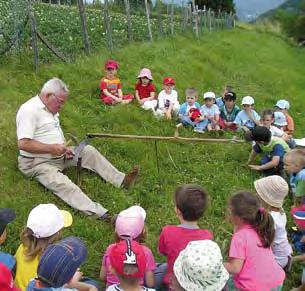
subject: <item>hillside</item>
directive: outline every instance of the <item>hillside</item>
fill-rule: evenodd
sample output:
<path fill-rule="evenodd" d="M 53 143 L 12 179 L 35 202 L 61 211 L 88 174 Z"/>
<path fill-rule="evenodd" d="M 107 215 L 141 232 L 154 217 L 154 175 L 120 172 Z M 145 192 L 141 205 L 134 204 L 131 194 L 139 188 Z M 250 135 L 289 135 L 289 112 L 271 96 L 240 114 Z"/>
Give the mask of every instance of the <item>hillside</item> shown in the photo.
<path fill-rule="evenodd" d="M 235 86 L 239 102 L 244 95 L 252 95 L 256 101 L 256 110 L 260 112 L 267 107 L 272 107 L 278 99 L 287 98 L 291 104 L 291 114 L 296 122 L 296 137 L 303 137 L 305 131 L 304 108 L 305 58 L 304 51 L 292 46 L 276 36 L 254 30 L 237 29 L 206 34 L 201 40 L 196 40 L 191 36 L 177 37 L 150 43 L 137 43 L 127 45 L 111 54 L 106 51 L 78 60 L 71 64 L 56 63 L 43 66 L 37 75 L 32 72 L 32 58 L 15 56 L 0 67 L 0 128 L 2 136 L 0 143 L 1 166 L 0 171 L 0 207 L 11 207 L 17 211 L 17 219 L 9 228 L 8 240 L 3 249 L 14 254 L 19 243 L 18 238 L 31 208 L 40 203 L 51 202 L 72 212 L 74 219 L 73 227 L 64 230 L 64 236 L 73 234 L 81 237 L 86 242 L 89 252 L 88 260 L 82 269 L 86 275 L 98 277 L 101 257 L 108 244 L 113 241 L 112 227 L 100 221 L 89 218 L 70 208 L 33 180 L 26 180 L 17 168 L 17 154 L 15 124 L 15 115 L 18 108 L 24 101 L 38 93 L 43 83 L 54 75 L 60 77 L 69 85 L 71 92 L 69 100 L 61 113 L 61 123 L 65 133 L 71 132 L 82 138 L 87 132 L 100 132 L 130 134 L 170 136 L 174 135 L 175 121 L 156 120 L 150 113 L 141 110 L 135 103 L 130 106 L 105 107 L 99 101 L 97 88 L 103 72 L 103 62 L 110 57 L 119 61 L 120 65 L 119 75 L 124 86 L 124 92 L 133 92 L 136 76 L 141 67 L 151 68 L 156 86 L 160 91 L 163 76 L 171 76 L 175 77 L 180 103 L 184 100 L 183 94 L 186 88 L 192 86 L 203 92 L 212 90 L 219 94 L 226 83 Z M 101 203 L 113 213 L 138 202 L 147 210 L 148 245 L 153 251 L 158 262 L 164 259 L 157 255 L 157 242 L 161 227 L 167 224 L 177 224 L 172 199 L 172 195 L 176 186 L 185 183 L 196 183 L 204 186 L 210 194 L 210 205 L 205 217 L 199 222 L 201 226 L 212 230 L 217 241 L 225 255 L 231 238 L 232 227 L 225 221 L 226 201 L 229 195 L 237 189 L 253 189 L 253 181 L 260 176 L 250 171 L 246 165 L 250 148 L 249 144 L 236 145 L 228 144 L 193 144 L 157 142 L 157 153 L 153 142 L 94 139 L 91 143 L 121 170 L 126 172 L 135 164 L 139 164 L 141 168 L 140 178 L 134 189 L 129 192 L 114 188 L 93 174 L 83 171 L 82 188 L 93 199 Z M 295 266 L 286 283 L 284 291 L 296 286 L 301 272 L 301 267 Z M 194 137 L 199 136 L 187 129 L 182 129 L 181 135 Z M 74 169 L 68 171 L 73 181 L 77 180 Z M 287 211 L 292 202 L 288 199 L 286 206 Z M 224 136 L 231 138 L 231 133 Z M 204 102 L 200 96 L 200 103 Z"/>

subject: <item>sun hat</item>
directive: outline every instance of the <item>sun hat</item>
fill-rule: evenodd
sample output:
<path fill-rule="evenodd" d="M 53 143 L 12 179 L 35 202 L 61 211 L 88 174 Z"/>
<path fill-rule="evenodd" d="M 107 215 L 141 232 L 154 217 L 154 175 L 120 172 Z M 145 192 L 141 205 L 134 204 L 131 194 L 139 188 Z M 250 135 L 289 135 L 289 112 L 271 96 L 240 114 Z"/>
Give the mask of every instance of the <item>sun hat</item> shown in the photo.
<path fill-rule="evenodd" d="M 216 98 L 216 96 L 214 92 L 206 92 L 203 94 L 203 98 L 205 99 L 209 98 L 214 99 Z"/>
<path fill-rule="evenodd" d="M 70 236 L 56 243 L 49 245 L 43 253 L 40 259 L 37 270 L 37 275 L 39 280 L 50 287 L 58 288 L 62 286 L 70 281 L 77 270 L 80 266 L 85 260 L 87 256 L 87 250 L 85 245 L 82 240 L 74 236 Z"/>
<path fill-rule="evenodd" d="M 73 221 L 72 215 L 67 211 L 63 210 L 59 210 L 56 205 L 52 204 L 40 204 L 32 209 L 28 217 L 27 223 L 27 227 L 33 231 L 33 235 L 37 238 L 43 238 L 48 237 L 53 235 L 63 228 L 71 225 Z"/>
<path fill-rule="evenodd" d="M 164 85 L 175 85 L 175 82 L 173 78 L 171 77 L 166 77 L 165 79 L 164 77 L 163 84 Z"/>
<path fill-rule="evenodd" d="M 144 275 L 146 267 L 146 263 L 147 263 L 145 254 L 143 246 L 136 242 L 132 240 L 127 239 L 121 241 L 113 246 L 110 250 L 109 255 L 110 263 L 117 273 L 125 277 L 134 278 L 142 278 Z M 124 268 L 125 265 L 133 265 L 137 267 L 137 271 L 131 274 L 130 273 L 125 273 Z"/>
<path fill-rule="evenodd" d="M 210 240 L 201 240 L 197 241 L 193 241 L 189 242 L 185 249 L 181 251 L 174 264 L 173 271 L 180 285 L 187 291 L 195 291 L 202 290 L 211 291 L 222 290 L 226 283 L 229 277 L 229 275 L 223 265 L 223 260 L 219 246 L 214 242 Z"/>
<path fill-rule="evenodd" d="M 264 201 L 268 204 L 274 207 L 281 208 L 282 208 L 285 197 L 288 195 L 289 187 L 287 183 L 282 177 L 277 175 L 272 175 L 274 176 L 270 176 L 259 179 L 254 182 L 254 185 L 257 193 L 263 201 Z"/>
<path fill-rule="evenodd" d="M 116 69 L 116 71 L 119 67 L 119 63 L 117 61 L 109 59 L 109 60 L 106 61 L 105 65 L 105 69 Z"/>
<path fill-rule="evenodd" d="M 128 208 L 120 212 L 117 216 L 115 223 L 115 231 L 119 237 L 128 237 L 132 239 L 136 238 L 141 234 L 143 230 L 146 217 L 146 211 L 141 207 L 136 205 Z"/>
<path fill-rule="evenodd" d="M 0 291 L 21 291 L 21 289 L 15 287 L 14 284 L 14 280 L 10 270 L 2 263 L 0 263 Z"/>
<path fill-rule="evenodd" d="M 285 115 L 281 112 L 274 112 L 274 120 L 273 124 L 279 126 L 285 126 L 287 125 L 287 121 Z"/>
<path fill-rule="evenodd" d="M 278 100 L 275 106 L 276 107 L 280 108 L 281 109 L 285 109 L 289 110 L 290 106 L 289 102 L 287 100 L 281 99 L 282 100 Z"/>
<path fill-rule="evenodd" d="M 0 209 L 0 236 L 2 235 L 7 225 L 11 222 L 15 220 L 16 216 L 14 210 L 7 208 L 4 208 Z"/>
<path fill-rule="evenodd" d="M 143 68 L 140 72 L 138 76 L 136 77 L 138 78 L 142 78 L 146 77 L 148 79 L 152 81 L 153 79 L 150 69 L 147 68 Z"/>
<path fill-rule="evenodd" d="M 250 96 L 246 96 L 244 97 L 243 98 L 241 104 L 244 105 L 252 105 L 256 102 L 254 102 L 254 98 Z"/>

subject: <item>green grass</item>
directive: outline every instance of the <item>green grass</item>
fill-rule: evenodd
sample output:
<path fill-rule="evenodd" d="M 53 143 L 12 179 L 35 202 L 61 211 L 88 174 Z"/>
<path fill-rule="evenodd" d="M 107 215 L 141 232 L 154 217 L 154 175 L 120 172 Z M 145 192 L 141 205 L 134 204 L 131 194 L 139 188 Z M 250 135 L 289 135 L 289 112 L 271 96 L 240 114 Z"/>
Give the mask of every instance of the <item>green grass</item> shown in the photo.
<path fill-rule="evenodd" d="M 161 89 L 162 78 L 169 75 L 175 78 L 180 101 L 184 100 L 183 91 L 190 86 L 194 86 L 201 92 L 210 90 L 220 93 L 224 84 L 232 84 L 235 88 L 240 101 L 245 94 L 255 97 L 257 112 L 267 107 L 272 107 L 277 99 L 288 98 L 291 103 L 291 113 L 296 123 L 296 137 L 303 137 L 305 130 L 305 125 L 303 116 L 305 73 L 305 56 L 303 51 L 290 45 L 283 40 L 270 34 L 242 29 L 231 31 L 216 32 L 196 41 L 191 37 L 178 37 L 153 43 L 136 43 L 117 50 L 111 55 L 105 51 L 91 57 L 79 59 L 75 64 L 55 64 L 42 66 L 38 75 L 33 73 L 31 59 L 25 58 L 10 60 L 0 67 L 0 128 L 2 137 L 0 143 L 0 207 L 11 207 L 17 211 L 17 219 L 9 228 L 9 236 L 3 250 L 14 253 L 19 243 L 18 236 L 26 221 L 29 210 L 39 203 L 53 202 L 61 208 L 70 210 L 74 217 L 74 223 L 71 228 L 64 230 L 64 235 L 75 235 L 83 238 L 88 247 L 89 257 L 83 269 L 88 276 L 98 277 L 101 258 L 105 249 L 113 240 L 112 227 L 74 211 L 33 180 L 25 179 L 17 168 L 17 154 L 15 126 L 15 114 L 20 105 L 38 92 L 45 81 L 54 76 L 60 77 L 69 85 L 71 92 L 68 102 L 61 113 L 61 122 L 65 133 L 71 132 L 81 137 L 88 132 L 101 132 L 129 134 L 164 135 L 174 135 L 174 121 L 157 121 L 150 113 L 142 111 L 137 105 L 109 107 L 102 105 L 97 95 L 97 89 L 100 79 L 103 75 L 103 63 L 109 57 L 116 59 L 121 63 L 119 74 L 124 86 L 124 92 L 133 92 L 136 74 L 143 67 L 151 68 L 157 89 Z M 104 182 L 94 174 L 84 172 L 82 187 L 91 198 L 101 203 L 114 214 L 133 204 L 140 203 L 147 211 L 148 245 L 153 251 L 158 261 L 165 259 L 157 256 L 157 243 L 161 227 L 167 224 L 178 224 L 173 208 L 172 196 L 176 186 L 185 183 L 196 183 L 205 187 L 210 195 L 210 206 L 204 217 L 200 221 L 200 225 L 213 231 L 215 239 L 221 247 L 225 256 L 230 241 L 232 228 L 225 220 L 226 201 L 231 193 L 238 189 L 253 189 L 253 180 L 260 177 L 245 166 L 251 145 L 212 144 L 214 145 L 158 142 L 158 159 L 160 167 L 160 177 L 157 173 L 154 142 L 130 141 L 114 141 L 103 139 L 94 139 L 91 143 L 121 170 L 127 172 L 135 163 L 141 166 L 140 180 L 130 192 L 115 188 Z M 294 266 L 294 271 L 285 284 L 285 290 L 297 285 L 300 274 L 300 266 Z M 181 132 L 185 136 L 197 136 L 186 129 Z M 75 182 L 75 170 L 71 169 L 67 172 Z M 292 201 L 287 201 L 287 209 Z"/>

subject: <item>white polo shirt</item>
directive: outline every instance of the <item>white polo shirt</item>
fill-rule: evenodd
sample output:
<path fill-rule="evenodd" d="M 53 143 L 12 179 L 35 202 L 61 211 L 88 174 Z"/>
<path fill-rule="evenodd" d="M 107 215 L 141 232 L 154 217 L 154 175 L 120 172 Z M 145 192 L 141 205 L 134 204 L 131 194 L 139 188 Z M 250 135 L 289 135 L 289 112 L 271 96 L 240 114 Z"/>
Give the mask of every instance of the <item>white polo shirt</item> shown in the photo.
<path fill-rule="evenodd" d="M 17 139 L 20 140 L 24 138 L 31 139 L 38 141 L 45 144 L 63 144 L 65 140 L 63 133 L 60 126 L 59 117 L 59 113 L 53 114 L 48 110 L 39 97 L 40 96 L 35 96 L 23 104 L 22 104 L 17 113 L 16 119 L 17 131 Z M 49 154 L 35 154 L 20 150 L 20 155 L 31 157 L 41 157 L 50 158 L 53 157 Z"/>

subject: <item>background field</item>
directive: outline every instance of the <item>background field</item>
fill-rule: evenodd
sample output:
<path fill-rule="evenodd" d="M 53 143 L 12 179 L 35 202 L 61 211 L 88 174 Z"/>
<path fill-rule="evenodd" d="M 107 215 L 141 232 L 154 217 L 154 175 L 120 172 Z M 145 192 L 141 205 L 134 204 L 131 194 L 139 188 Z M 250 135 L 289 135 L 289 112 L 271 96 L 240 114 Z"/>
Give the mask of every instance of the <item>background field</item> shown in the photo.
<path fill-rule="evenodd" d="M 273 106 L 278 99 L 287 98 L 291 103 L 291 114 L 296 120 L 296 137 L 303 137 L 305 132 L 304 116 L 305 62 L 304 50 L 298 49 L 276 36 L 254 30 L 236 29 L 207 35 L 201 40 L 194 40 L 192 36 L 178 37 L 151 43 L 138 43 L 126 46 L 116 51 L 111 55 L 105 50 L 91 57 L 78 59 L 74 64 L 60 64 L 44 65 L 36 76 L 32 70 L 32 60 L 26 57 L 7 60 L 0 68 L 0 128 L 2 137 L 0 143 L 0 207 L 11 207 L 17 211 L 17 219 L 9 228 L 9 236 L 3 250 L 14 253 L 19 243 L 19 234 L 26 221 L 29 210 L 39 203 L 53 202 L 61 208 L 70 210 L 74 217 L 74 223 L 71 228 L 64 230 L 63 235 L 76 235 L 85 240 L 89 250 L 89 257 L 83 269 L 88 276 L 98 277 L 101 257 L 104 250 L 114 239 L 111 226 L 83 215 L 73 210 L 43 188 L 36 181 L 25 179 L 17 168 L 17 153 L 15 127 L 15 114 L 20 105 L 38 92 L 45 81 L 54 76 L 61 78 L 69 85 L 71 92 L 69 100 L 61 113 L 61 124 L 65 133 L 70 132 L 82 137 L 88 132 L 103 132 L 129 134 L 162 135 L 173 135 L 175 122 L 157 120 L 148 112 L 142 111 L 135 103 L 129 106 L 104 107 L 99 100 L 97 87 L 103 74 L 103 62 L 110 57 L 116 59 L 121 63 L 119 74 L 124 86 L 124 92 L 133 92 L 136 74 L 143 67 L 149 67 L 152 71 L 156 86 L 161 91 L 162 77 L 170 75 L 175 78 L 180 101 L 184 100 L 183 91 L 192 85 L 202 92 L 210 90 L 220 93 L 224 84 L 232 84 L 236 89 L 239 103 L 243 96 L 250 95 L 255 98 L 257 111 Z M 126 172 L 135 164 L 139 164 L 141 168 L 140 180 L 130 192 L 115 188 L 105 183 L 94 174 L 84 173 L 82 187 L 91 198 L 101 203 L 114 214 L 133 204 L 141 204 L 147 211 L 148 245 L 153 251 L 158 261 L 165 260 L 157 255 L 157 244 L 161 226 L 178 223 L 173 210 L 172 196 L 176 186 L 185 183 L 196 183 L 205 187 L 210 195 L 210 205 L 200 225 L 213 231 L 215 239 L 221 247 L 225 256 L 230 240 L 232 228 L 225 220 L 226 201 L 230 194 L 237 189 L 253 189 L 253 181 L 260 176 L 250 171 L 245 164 L 250 150 L 250 144 L 243 145 L 158 143 L 159 178 L 157 172 L 154 142 L 95 140 L 91 143 L 121 170 Z M 301 267 L 295 266 L 285 285 L 285 290 L 297 285 Z M 185 128 L 180 134 L 186 136 L 197 136 Z M 72 168 L 68 174 L 75 181 L 75 172 Z M 286 203 L 288 211 L 291 200 Z"/>

